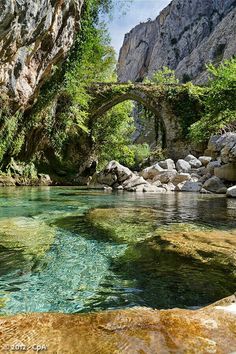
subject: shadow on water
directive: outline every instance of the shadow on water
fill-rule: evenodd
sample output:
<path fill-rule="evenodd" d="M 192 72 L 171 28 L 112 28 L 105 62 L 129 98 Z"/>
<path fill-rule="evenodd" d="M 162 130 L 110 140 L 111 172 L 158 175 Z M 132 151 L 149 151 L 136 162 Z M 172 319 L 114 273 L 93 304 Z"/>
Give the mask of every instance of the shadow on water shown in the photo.
<path fill-rule="evenodd" d="M 124 281 L 128 282 L 130 281 L 134 282 L 136 288 L 141 290 L 140 296 L 141 304 L 155 308 L 164 308 L 201 306 L 215 301 L 231 294 L 235 291 L 236 279 L 234 272 L 235 266 L 232 264 L 228 265 L 224 265 L 215 261 L 214 262 L 204 263 L 191 257 L 183 256 L 175 252 L 168 249 L 168 242 L 162 241 L 157 237 L 147 241 L 141 242 L 128 249 L 125 254 L 112 262 L 111 267 L 114 273 Z M 212 255 L 205 254 L 206 258 Z"/>

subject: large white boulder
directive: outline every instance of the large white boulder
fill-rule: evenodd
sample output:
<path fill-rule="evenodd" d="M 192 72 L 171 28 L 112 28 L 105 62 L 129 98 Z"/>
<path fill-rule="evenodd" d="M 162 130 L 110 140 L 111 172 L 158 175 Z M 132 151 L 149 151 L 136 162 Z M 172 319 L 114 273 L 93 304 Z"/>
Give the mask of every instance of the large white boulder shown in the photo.
<path fill-rule="evenodd" d="M 165 170 L 159 173 L 159 174 L 155 176 L 153 180 L 154 182 L 158 180 L 162 183 L 167 183 L 169 182 L 176 176 L 177 172 L 176 170 Z"/>
<path fill-rule="evenodd" d="M 174 170 L 176 169 L 174 161 L 171 159 L 166 159 L 166 160 L 158 162 L 159 166 L 163 168 L 163 169 L 170 170 Z"/>
<path fill-rule="evenodd" d="M 156 164 L 146 168 L 145 169 L 141 171 L 140 175 L 145 179 L 152 179 L 156 176 L 160 174 L 160 173 L 164 171 L 164 170 L 157 162 Z"/>
<path fill-rule="evenodd" d="M 188 173 L 191 169 L 191 165 L 186 161 L 182 159 L 179 159 L 176 164 L 177 171 L 180 172 Z"/>
<path fill-rule="evenodd" d="M 198 168 L 202 166 L 202 165 L 201 161 L 194 156 L 190 154 L 186 156 L 184 160 L 188 162 L 190 164 L 191 168 Z"/>
<path fill-rule="evenodd" d="M 122 165 L 116 161 L 110 161 L 106 167 L 105 166 L 104 173 L 105 175 L 112 174 L 116 175 L 117 177 L 117 181 L 122 183 L 124 181 L 133 175 L 133 172 L 128 168 Z"/>

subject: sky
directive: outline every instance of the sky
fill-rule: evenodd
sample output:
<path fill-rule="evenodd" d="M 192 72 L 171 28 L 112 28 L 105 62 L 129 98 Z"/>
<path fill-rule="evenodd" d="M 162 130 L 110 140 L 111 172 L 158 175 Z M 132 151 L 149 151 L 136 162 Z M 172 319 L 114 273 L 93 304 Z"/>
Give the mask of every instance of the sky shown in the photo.
<path fill-rule="evenodd" d="M 134 27 L 141 22 L 145 22 L 148 18 L 155 19 L 163 8 L 167 6 L 172 0 L 132 0 L 131 4 L 127 8 L 123 9 L 121 7 L 121 2 L 120 5 L 118 0 L 114 11 L 113 18 L 108 22 L 108 26 L 112 42 L 112 45 L 115 49 L 118 56 L 118 54 L 123 42 L 124 36 L 129 31 Z M 126 14 L 122 14 L 125 10 Z"/>

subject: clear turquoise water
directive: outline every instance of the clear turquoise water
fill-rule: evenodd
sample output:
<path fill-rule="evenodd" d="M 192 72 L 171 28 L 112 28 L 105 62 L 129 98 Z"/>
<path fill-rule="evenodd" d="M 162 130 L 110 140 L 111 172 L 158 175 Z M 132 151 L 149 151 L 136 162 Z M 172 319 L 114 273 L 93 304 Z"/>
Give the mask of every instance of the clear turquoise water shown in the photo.
<path fill-rule="evenodd" d="M 168 252 L 157 252 L 149 247 L 143 235 L 139 235 L 139 217 L 129 220 L 131 235 L 133 230 L 141 240 L 131 245 L 129 241 L 117 239 L 108 231 L 97 228 L 89 221 L 86 215 L 92 209 L 101 208 L 105 210 L 113 208 L 143 210 L 152 210 L 152 228 L 175 223 L 197 223 L 218 229 L 236 229 L 236 201 L 219 196 L 191 194 L 182 194 L 138 195 L 131 193 L 108 193 L 96 191 L 87 191 L 79 188 L 44 187 L 40 188 L 1 188 L 0 193 L 0 314 L 12 314 L 24 312 L 60 312 L 71 313 L 95 311 L 136 306 L 149 306 L 157 308 L 201 306 L 236 291 L 236 277 L 233 266 L 217 264 L 211 266 Z M 142 220 L 140 226 L 140 233 L 144 232 Z"/>

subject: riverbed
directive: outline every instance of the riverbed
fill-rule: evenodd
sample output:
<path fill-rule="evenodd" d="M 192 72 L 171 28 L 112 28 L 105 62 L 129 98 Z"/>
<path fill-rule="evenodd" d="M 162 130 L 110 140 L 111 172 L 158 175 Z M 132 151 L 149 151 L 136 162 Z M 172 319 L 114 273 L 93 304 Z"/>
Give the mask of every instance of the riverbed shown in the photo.
<path fill-rule="evenodd" d="M 204 306 L 232 294 L 236 289 L 236 251 L 236 201 L 223 196 L 186 193 L 144 194 L 121 192 L 113 193 L 72 187 L 14 187 L 0 189 L 0 315 L 35 312 L 49 312 L 80 313 L 129 308 L 137 306 L 165 309 L 176 307 L 192 309 Z"/>

